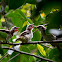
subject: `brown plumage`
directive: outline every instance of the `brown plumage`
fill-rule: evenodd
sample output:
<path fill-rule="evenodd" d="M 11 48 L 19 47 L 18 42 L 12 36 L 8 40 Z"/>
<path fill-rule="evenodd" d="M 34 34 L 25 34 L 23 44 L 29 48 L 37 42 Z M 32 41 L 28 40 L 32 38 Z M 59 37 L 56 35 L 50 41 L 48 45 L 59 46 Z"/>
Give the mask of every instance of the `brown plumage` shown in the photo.
<path fill-rule="evenodd" d="M 7 41 L 11 38 L 16 31 L 18 31 L 18 27 L 14 26 L 14 28 L 13 26 L 11 30 L 0 29 L 0 40 Z M 4 33 L 6 33 L 6 37 L 2 36 L 1 35 L 2 32 L 4 36 Z"/>
<path fill-rule="evenodd" d="M 46 27 L 43 26 L 43 25 L 39 25 L 35 27 L 38 28 L 42 35 L 44 39 L 48 42 L 53 41 L 51 40 L 56 40 L 56 36 L 55 38 L 52 34 L 46 34 L 45 30 L 46 32 Z M 59 48 L 59 44 L 57 43 L 52 43 L 51 42 L 52 46 L 57 46 L 55 47 Z"/>
<path fill-rule="evenodd" d="M 19 40 L 23 42 L 27 42 L 31 40 L 33 36 L 32 27 L 33 29 L 33 24 L 31 24 L 27 26 L 26 30 L 22 32 L 19 36 L 20 37 L 16 39 L 16 41 Z"/>

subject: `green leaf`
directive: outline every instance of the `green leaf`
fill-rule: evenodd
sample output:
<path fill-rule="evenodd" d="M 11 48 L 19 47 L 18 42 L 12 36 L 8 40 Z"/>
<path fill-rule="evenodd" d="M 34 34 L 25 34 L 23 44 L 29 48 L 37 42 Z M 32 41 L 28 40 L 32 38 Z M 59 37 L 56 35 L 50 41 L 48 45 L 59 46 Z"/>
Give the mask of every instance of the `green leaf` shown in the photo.
<path fill-rule="evenodd" d="M 8 34 L 4 32 L 0 32 L 0 39 L 2 40 L 6 40 L 6 39 L 8 36 Z"/>
<path fill-rule="evenodd" d="M 23 27 L 27 25 L 28 25 L 27 21 L 25 21 L 23 25 Z"/>
<path fill-rule="evenodd" d="M 34 45 L 30 44 L 28 47 L 30 50 L 31 51 L 38 48 L 35 47 L 38 45 Z"/>
<path fill-rule="evenodd" d="M 60 60 L 59 55 L 60 57 L 60 53 L 58 49 L 56 48 L 52 49 L 49 51 L 49 59 L 51 59 L 55 61 L 56 61 Z"/>
<path fill-rule="evenodd" d="M 20 58 L 20 55 L 17 56 L 10 61 L 12 62 L 19 62 Z M 15 52 L 9 57 L 11 58 L 20 53 Z"/>
<path fill-rule="evenodd" d="M 1 16 L 0 14 L 0 18 L 1 20 Z"/>
<path fill-rule="evenodd" d="M 35 18 L 41 13 L 38 12 L 43 12 L 47 15 L 50 13 L 53 8 L 56 9 L 62 10 L 61 9 L 61 5 L 62 7 L 61 0 L 56 0 L 58 1 L 54 0 L 44 0 L 36 4 L 36 8 L 33 9 L 31 17 L 32 18 L 34 19 Z M 48 10 L 47 11 L 47 9 L 48 9 Z M 34 21 L 34 20 L 33 19 L 33 21 Z"/>
<path fill-rule="evenodd" d="M 30 53 L 29 47 L 28 49 L 26 46 L 22 46 L 21 48 L 21 52 L 22 51 Z"/>
<path fill-rule="evenodd" d="M 1 3 L 1 0 L 0 1 Z"/>
<path fill-rule="evenodd" d="M 26 2 L 32 4 L 36 4 L 36 0 L 26 0 Z"/>
<path fill-rule="evenodd" d="M 24 5 L 25 1 L 26 0 L 12 0 L 14 1 L 10 0 L 8 1 L 9 9 L 16 9 L 20 7 L 20 5 L 21 7 L 23 3 Z"/>
<path fill-rule="evenodd" d="M 29 62 L 36 62 L 34 57 L 30 56 L 29 59 L 30 59 Z"/>
<path fill-rule="evenodd" d="M 40 41 L 41 39 L 41 33 L 39 31 L 35 31 L 37 32 L 33 33 L 33 39 L 31 40 L 36 41 Z"/>
<path fill-rule="evenodd" d="M 30 24 L 33 24 L 32 20 L 30 18 L 28 19 L 27 19 Z"/>
<path fill-rule="evenodd" d="M 11 17 L 12 18 L 12 22 L 15 26 L 20 27 L 20 28 L 18 29 L 21 31 L 22 29 L 20 29 L 21 28 L 24 26 L 23 25 L 23 24 L 26 20 L 27 22 L 27 19 L 23 13 L 18 9 L 14 11 L 12 11 L 7 15 L 5 16 L 7 17 Z"/>
<path fill-rule="evenodd" d="M 21 57 L 21 62 L 27 62 L 28 61 L 29 62 L 29 55 L 22 54 Z M 24 52 L 26 52 L 30 53 L 30 51 L 28 47 L 26 46 L 21 46 L 20 50 Z"/>
<path fill-rule="evenodd" d="M 0 19 L 0 29 L 2 25 L 1 20 Z"/>
<path fill-rule="evenodd" d="M 40 52 L 43 56 L 46 56 L 46 53 L 44 49 L 41 45 L 37 44 L 37 47 Z"/>
<path fill-rule="evenodd" d="M 61 26 L 60 25 L 62 26 L 62 15 L 61 17 L 62 11 L 58 11 L 60 12 L 56 11 L 54 12 L 49 14 L 46 18 L 45 22 L 48 22 L 49 23 L 47 27 L 47 30 L 52 29 L 57 29 Z"/>
<path fill-rule="evenodd" d="M 3 49 L 2 48 L 0 44 L 0 54 L 3 55 L 4 53 Z"/>
<path fill-rule="evenodd" d="M 22 16 L 22 18 L 23 16 L 26 21 L 27 19 L 23 12 L 18 9 L 17 10 Z"/>
<path fill-rule="evenodd" d="M 25 56 L 27 55 L 22 54 L 20 59 L 21 61 L 22 62 L 27 62 L 28 61 L 29 62 L 29 57 Z"/>
<path fill-rule="evenodd" d="M 11 58 L 7 57 L 3 59 L 2 62 L 7 62 L 9 58 L 10 59 Z"/>
<path fill-rule="evenodd" d="M 26 24 L 22 29 L 21 32 L 25 31 L 27 26 Z"/>

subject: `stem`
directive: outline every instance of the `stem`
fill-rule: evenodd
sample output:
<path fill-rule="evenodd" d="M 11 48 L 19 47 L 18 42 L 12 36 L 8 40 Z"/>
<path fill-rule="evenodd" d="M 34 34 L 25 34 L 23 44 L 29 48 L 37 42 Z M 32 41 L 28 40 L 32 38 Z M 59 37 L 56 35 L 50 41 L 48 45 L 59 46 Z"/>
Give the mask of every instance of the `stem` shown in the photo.
<path fill-rule="evenodd" d="M 17 56 L 21 54 L 19 52 L 18 54 L 9 59 L 8 62 L 9 62 Z"/>
<path fill-rule="evenodd" d="M 31 44 L 35 44 L 46 43 L 62 43 L 62 40 L 54 40 L 50 42 L 42 41 L 34 41 L 26 43 L 10 43 L 0 42 L 0 44 L 4 44 L 15 45 L 20 45 Z"/>
<path fill-rule="evenodd" d="M 5 53 L 3 57 L 0 58 L 0 62 L 6 57 L 9 55 L 6 53 Z"/>
<path fill-rule="evenodd" d="M 7 47 L 1 47 L 4 49 L 8 49 L 12 50 L 16 52 L 19 52 L 20 54 L 24 54 L 36 57 L 37 58 L 47 61 L 54 62 L 56 62 L 49 59 L 45 58 L 35 55 L 25 52 L 20 51 Z"/>

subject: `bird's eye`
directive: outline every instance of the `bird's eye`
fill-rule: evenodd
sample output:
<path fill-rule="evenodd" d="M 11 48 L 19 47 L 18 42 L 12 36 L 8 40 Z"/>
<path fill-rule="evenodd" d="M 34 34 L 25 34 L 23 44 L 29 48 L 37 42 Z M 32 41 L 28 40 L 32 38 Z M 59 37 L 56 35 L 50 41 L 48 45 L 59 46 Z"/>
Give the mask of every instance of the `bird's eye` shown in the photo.
<path fill-rule="evenodd" d="M 16 27 L 13 28 L 16 29 Z"/>
<path fill-rule="evenodd" d="M 32 25 L 29 25 L 29 27 L 32 27 Z"/>
<path fill-rule="evenodd" d="M 29 26 L 32 27 L 32 26 L 33 25 Z"/>

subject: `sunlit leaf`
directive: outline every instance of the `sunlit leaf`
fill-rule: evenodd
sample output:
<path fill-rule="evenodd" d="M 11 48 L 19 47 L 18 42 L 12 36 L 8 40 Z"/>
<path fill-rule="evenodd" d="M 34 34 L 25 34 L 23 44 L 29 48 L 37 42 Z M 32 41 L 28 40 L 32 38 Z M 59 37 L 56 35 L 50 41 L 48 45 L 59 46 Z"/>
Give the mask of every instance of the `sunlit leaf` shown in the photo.
<path fill-rule="evenodd" d="M 0 59 L 2 57 L 0 53 Z"/>
<path fill-rule="evenodd" d="M 16 26 L 21 28 L 18 29 L 21 30 L 23 29 L 19 29 L 22 28 L 24 22 L 28 20 L 27 19 L 25 15 L 24 15 L 22 11 L 21 13 L 21 11 L 17 9 L 18 10 L 12 11 L 7 15 L 5 16 L 13 18 L 12 19 L 12 23 Z"/>
<path fill-rule="evenodd" d="M 46 56 L 46 53 L 44 49 L 41 45 L 37 44 L 37 47 L 40 52 L 43 56 Z"/>
<path fill-rule="evenodd" d="M 1 19 L 1 22 L 5 22 L 5 18 L 3 16 Z"/>
<path fill-rule="evenodd" d="M 29 22 L 25 21 L 22 27 L 26 26 L 27 25 L 29 24 L 27 23 Z"/>

